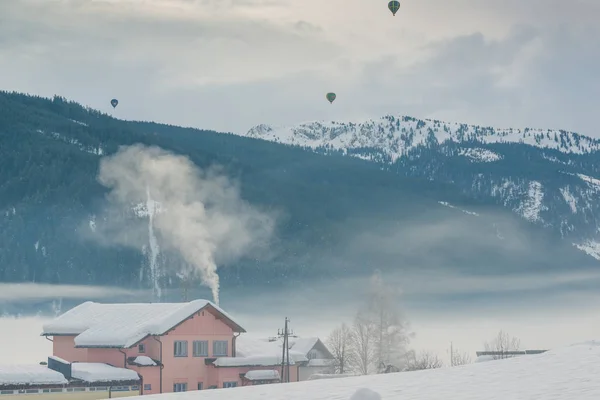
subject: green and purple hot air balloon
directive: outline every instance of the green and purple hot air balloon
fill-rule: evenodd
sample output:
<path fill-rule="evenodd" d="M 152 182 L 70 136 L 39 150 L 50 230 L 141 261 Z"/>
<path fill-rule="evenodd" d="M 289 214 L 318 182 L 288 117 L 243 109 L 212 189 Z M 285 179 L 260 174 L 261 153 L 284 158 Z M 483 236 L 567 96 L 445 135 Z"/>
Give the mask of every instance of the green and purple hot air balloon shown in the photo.
<path fill-rule="evenodd" d="M 392 13 L 394 17 L 400 7 L 400 2 L 396 0 L 395 0 L 388 2 L 388 8 Z"/>
<path fill-rule="evenodd" d="M 333 102 L 336 98 L 336 94 L 332 92 L 328 93 L 326 95 L 327 100 L 331 103 L 333 103 Z"/>
<path fill-rule="evenodd" d="M 118 104 L 119 103 L 117 99 L 112 99 L 110 102 L 114 109 L 115 107 L 116 109 L 116 107 Z"/>

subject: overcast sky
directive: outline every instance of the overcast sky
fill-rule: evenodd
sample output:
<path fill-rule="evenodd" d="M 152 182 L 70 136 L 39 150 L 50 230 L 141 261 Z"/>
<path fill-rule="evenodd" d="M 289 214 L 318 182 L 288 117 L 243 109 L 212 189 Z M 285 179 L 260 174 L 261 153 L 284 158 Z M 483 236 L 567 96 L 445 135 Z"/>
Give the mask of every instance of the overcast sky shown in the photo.
<path fill-rule="evenodd" d="M 223 131 L 244 132 L 257 123 L 290 124 L 320 119 L 337 120 L 377 117 L 388 113 L 496 126 L 560 128 L 600 137 L 594 118 L 600 108 L 600 23 L 600 0 L 453 0 L 406 0 L 395 18 L 388 10 L 386 0 L 0 0 L 0 88 L 50 96 L 56 93 L 110 113 L 110 98 L 121 100 L 114 116 L 127 119 L 143 119 Z M 335 91 L 339 98 L 330 106 L 324 98 L 327 91 Z"/>

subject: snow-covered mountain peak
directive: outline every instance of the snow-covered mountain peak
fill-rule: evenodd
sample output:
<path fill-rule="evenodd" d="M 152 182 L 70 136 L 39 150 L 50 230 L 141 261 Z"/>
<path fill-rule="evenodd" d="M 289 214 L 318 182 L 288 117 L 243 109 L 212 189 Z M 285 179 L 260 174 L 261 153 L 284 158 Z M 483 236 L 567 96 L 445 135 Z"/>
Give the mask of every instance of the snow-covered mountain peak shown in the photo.
<path fill-rule="evenodd" d="M 447 141 L 457 142 L 502 143 L 521 143 L 542 148 L 554 149 L 566 153 L 582 154 L 600 150 L 600 140 L 561 130 L 537 129 L 503 129 L 439 121 L 426 119 L 422 120 L 407 116 L 397 116 L 387 115 L 375 120 L 371 119 L 358 122 L 314 121 L 286 127 L 275 127 L 262 124 L 252 128 L 244 136 L 297 146 L 315 148 L 324 148 L 343 151 L 363 149 L 376 149 L 383 153 L 393 162 L 417 147 L 443 143 Z"/>

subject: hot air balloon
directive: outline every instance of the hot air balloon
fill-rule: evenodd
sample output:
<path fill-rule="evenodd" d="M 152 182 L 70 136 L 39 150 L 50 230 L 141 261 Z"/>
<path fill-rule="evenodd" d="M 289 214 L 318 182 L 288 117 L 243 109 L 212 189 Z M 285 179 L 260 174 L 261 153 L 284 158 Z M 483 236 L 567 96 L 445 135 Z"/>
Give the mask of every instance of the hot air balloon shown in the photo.
<path fill-rule="evenodd" d="M 333 103 L 333 102 L 336 98 L 336 94 L 331 92 L 329 93 L 327 93 L 326 97 L 329 102 L 332 103 Z"/>
<path fill-rule="evenodd" d="M 388 6 L 389 10 L 393 13 L 394 17 L 400 7 L 400 2 L 396 0 L 395 0 L 388 2 Z"/>
<path fill-rule="evenodd" d="M 118 100 L 116 99 L 112 99 L 111 102 L 110 102 L 114 109 L 115 107 L 116 109 L 116 107 L 118 104 Z"/>

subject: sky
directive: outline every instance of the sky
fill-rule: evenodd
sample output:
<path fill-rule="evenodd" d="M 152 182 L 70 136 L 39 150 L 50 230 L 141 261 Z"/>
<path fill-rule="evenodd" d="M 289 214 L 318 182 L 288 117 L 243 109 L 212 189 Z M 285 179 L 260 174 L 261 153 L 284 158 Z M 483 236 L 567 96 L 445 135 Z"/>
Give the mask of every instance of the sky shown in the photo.
<path fill-rule="evenodd" d="M 565 129 L 600 138 L 594 116 L 600 105 L 600 26 L 597 22 L 600 6 L 598 0 L 507 0 L 403 1 L 397 16 L 393 18 L 385 0 L 41 0 L 0 0 L 0 88 L 47 96 L 58 94 L 125 119 L 148 120 L 242 134 L 256 124 L 289 125 L 315 120 L 353 120 L 393 114 L 502 127 L 531 127 Z M 331 90 L 339 96 L 331 106 L 324 95 Z M 121 102 L 114 112 L 109 103 L 114 96 Z"/>

